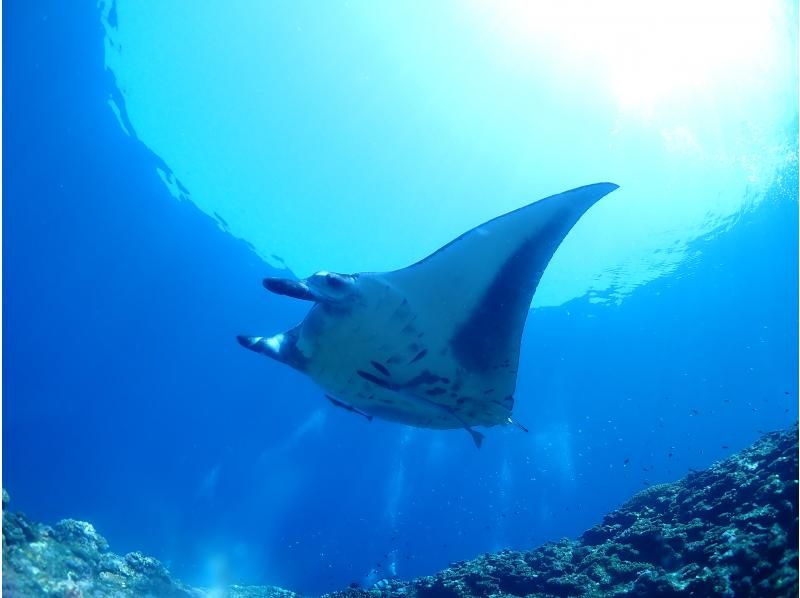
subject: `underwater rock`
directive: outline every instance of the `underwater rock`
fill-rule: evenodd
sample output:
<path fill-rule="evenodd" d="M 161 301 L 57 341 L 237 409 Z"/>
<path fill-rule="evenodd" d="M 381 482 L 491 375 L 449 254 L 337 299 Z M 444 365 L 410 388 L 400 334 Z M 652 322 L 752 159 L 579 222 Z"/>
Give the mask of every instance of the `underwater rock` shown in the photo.
<path fill-rule="evenodd" d="M 792 430 L 765 435 L 755 445 L 701 472 L 694 472 L 679 482 L 653 486 L 639 493 L 578 539 L 549 543 L 530 551 L 504 551 L 457 563 L 436 574 L 409 581 L 383 580 L 379 589 L 353 588 L 328 594 L 327 598 L 463 598 L 476 596 L 560 598 L 564 597 L 681 596 L 725 597 L 756 596 L 798 596 L 798 434 L 796 425 Z M 270 586 L 233 586 L 215 591 L 189 587 L 172 578 L 161 562 L 137 552 L 121 557 L 109 551 L 107 542 L 89 523 L 68 519 L 50 527 L 28 521 L 22 513 L 7 513 L 8 495 L 3 490 L 3 596 L 116 597 L 141 596 L 209 598 L 298 598 L 294 592 Z"/>
<path fill-rule="evenodd" d="M 755 445 L 703 471 L 696 472 L 675 483 L 653 486 L 639 493 L 576 540 L 560 540 L 527 552 L 505 551 L 454 564 L 439 573 L 407 582 L 394 580 L 384 591 L 347 590 L 330 594 L 327 598 L 341 598 L 403 596 L 407 598 L 460 598 L 484 596 L 560 598 L 564 597 L 681 596 L 725 597 L 756 596 L 798 596 L 798 434 L 796 425 L 792 430 L 764 435 Z"/>
<path fill-rule="evenodd" d="M 23 514 L 3 511 L 3 595 L 26 597 L 43 596 L 76 597 L 125 596 L 201 597 L 206 595 L 174 581 L 158 561 L 135 552 L 122 557 L 108 551 L 108 544 L 90 523 L 69 519 L 61 521 L 52 528 L 41 524 L 29 522 Z"/>
<path fill-rule="evenodd" d="M 282 589 L 265 586 L 249 587 L 232 586 L 223 590 L 209 590 L 189 587 L 172 578 L 164 565 L 154 558 L 135 552 L 120 556 L 109 551 L 107 542 L 90 523 L 69 519 L 61 521 L 53 527 L 31 522 L 21 513 L 7 513 L 8 495 L 3 489 L 2 596 L 29 598 L 45 596 L 64 598 L 115 597 L 198 598 L 295 598 L 296 594 Z"/>

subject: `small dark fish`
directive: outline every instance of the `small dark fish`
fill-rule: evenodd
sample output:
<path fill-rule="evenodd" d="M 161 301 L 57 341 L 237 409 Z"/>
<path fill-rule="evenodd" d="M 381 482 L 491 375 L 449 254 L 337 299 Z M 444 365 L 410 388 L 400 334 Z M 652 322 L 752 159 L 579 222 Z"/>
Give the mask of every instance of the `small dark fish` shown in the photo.
<path fill-rule="evenodd" d="M 723 449 L 727 449 L 730 447 L 727 445 L 722 445 L 721 448 Z"/>
<path fill-rule="evenodd" d="M 372 415 L 367 414 L 351 405 L 347 404 L 336 399 L 326 394 L 325 397 L 334 405 L 356 414 L 360 415 L 364 417 L 369 421 L 372 421 L 373 417 Z"/>
<path fill-rule="evenodd" d="M 522 430 L 527 433 L 529 432 L 529 429 L 519 422 L 510 418 L 508 418 L 508 422 L 513 424 L 520 428 Z"/>
<path fill-rule="evenodd" d="M 784 391 L 785 396 L 786 395 L 788 395 L 791 393 L 788 391 Z"/>
<path fill-rule="evenodd" d="M 691 409 L 692 416 L 693 415 L 699 415 L 699 411 L 696 409 Z"/>
<path fill-rule="evenodd" d="M 624 465 L 628 465 L 630 462 L 630 458 L 625 458 L 624 461 Z"/>
<path fill-rule="evenodd" d="M 216 212 L 213 212 L 214 215 L 223 226 L 225 229 L 229 228 L 229 226 L 226 220 L 220 215 Z"/>

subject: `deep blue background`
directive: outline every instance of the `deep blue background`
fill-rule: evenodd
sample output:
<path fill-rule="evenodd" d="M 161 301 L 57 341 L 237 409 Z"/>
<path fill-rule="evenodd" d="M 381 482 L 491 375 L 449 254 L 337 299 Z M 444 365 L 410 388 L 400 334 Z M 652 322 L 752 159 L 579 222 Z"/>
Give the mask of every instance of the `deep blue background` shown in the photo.
<path fill-rule="evenodd" d="M 743 213 L 732 230 L 695 243 L 695 256 L 672 275 L 640 288 L 619 305 L 581 300 L 531 313 L 524 340 L 516 414 L 532 432 L 490 431 L 484 450 L 476 452 L 464 433 L 420 431 L 410 435 L 400 426 L 363 420 L 330 409 L 309 383 L 287 369 L 242 351 L 233 339 L 238 332 L 273 333 L 302 318 L 303 306 L 264 293 L 259 280 L 270 272 L 244 242 L 233 239 L 190 203 L 174 200 L 155 171 L 166 166 L 143 145 L 123 133 L 107 103 L 115 87 L 103 67 L 103 35 L 94 3 L 35 2 L 4 2 L 3 401 L 3 481 L 15 507 L 44 522 L 70 517 L 90 519 L 118 552 L 139 549 L 165 560 L 177 574 L 192 582 L 270 582 L 318 592 L 363 579 L 369 568 L 395 561 L 402 577 L 429 572 L 454 560 L 505 546 L 525 547 L 585 529 L 642 485 L 674 479 L 752 442 L 763 431 L 787 426 L 797 418 L 797 220 L 796 171 L 791 171 L 755 211 Z"/>

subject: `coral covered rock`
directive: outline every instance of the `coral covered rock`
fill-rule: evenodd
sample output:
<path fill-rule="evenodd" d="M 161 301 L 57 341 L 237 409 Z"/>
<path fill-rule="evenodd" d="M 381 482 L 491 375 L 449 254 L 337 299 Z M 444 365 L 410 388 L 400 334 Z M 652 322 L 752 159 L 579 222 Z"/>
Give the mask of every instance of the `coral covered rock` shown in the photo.
<path fill-rule="evenodd" d="M 796 429 L 766 435 L 752 447 L 676 483 L 654 486 L 642 491 L 576 540 L 561 540 L 527 552 L 505 551 L 454 564 L 437 574 L 410 581 L 384 580 L 374 589 L 354 588 L 330 594 L 328 598 L 463 598 L 475 596 L 559 598 L 563 597 L 682 596 L 722 597 L 767 596 L 798 596 L 798 437 Z M 67 519 L 51 527 L 29 522 L 22 513 L 7 513 L 8 495 L 3 491 L 3 596 L 116 597 L 138 596 L 216 598 L 297 598 L 295 593 L 270 586 L 232 586 L 223 590 L 194 589 L 173 579 L 161 562 L 137 552 L 121 557 L 109 551 L 107 543 L 89 523 Z"/>
<path fill-rule="evenodd" d="M 789 431 L 769 434 L 761 438 L 754 446 L 676 483 L 653 486 L 641 492 L 577 540 L 563 540 L 526 552 L 506 551 L 455 564 L 434 575 L 407 582 L 390 581 L 382 596 L 405 596 L 409 598 L 463 598 L 475 596 L 559 598 L 563 597 L 682 596 L 723 597 L 798 596 L 798 439 L 796 427 Z M 377 591 L 349 590 L 331 594 L 331 598 L 382 595 Z"/>
<path fill-rule="evenodd" d="M 69 519 L 61 521 L 53 527 L 32 523 L 21 513 L 3 511 L 3 596 L 26 598 L 42 597 L 77 598 L 125 598 L 129 597 L 178 598 L 294 598 L 294 593 L 266 586 L 246 588 L 233 587 L 220 591 L 215 591 L 189 587 L 173 579 L 163 565 L 154 558 L 135 552 L 120 556 L 109 551 L 107 542 L 90 523 Z M 3 490 L 4 510 L 8 502 L 8 494 Z"/>

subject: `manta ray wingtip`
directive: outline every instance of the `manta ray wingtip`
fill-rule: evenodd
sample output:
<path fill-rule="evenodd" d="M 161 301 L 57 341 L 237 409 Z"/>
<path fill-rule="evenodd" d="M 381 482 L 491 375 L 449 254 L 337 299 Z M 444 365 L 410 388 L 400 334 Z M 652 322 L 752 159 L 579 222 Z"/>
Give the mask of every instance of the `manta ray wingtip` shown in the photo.
<path fill-rule="evenodd" d="M 618 184 L 612 182 L 606 181 L 591 184 L 576 188 L 572 191 L 598 191 L 602 193 L 602 196 L 606 195 L 616 190 L 620 187 Z"/>

